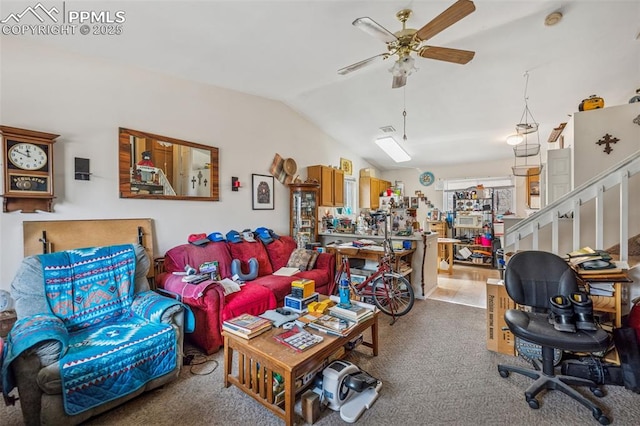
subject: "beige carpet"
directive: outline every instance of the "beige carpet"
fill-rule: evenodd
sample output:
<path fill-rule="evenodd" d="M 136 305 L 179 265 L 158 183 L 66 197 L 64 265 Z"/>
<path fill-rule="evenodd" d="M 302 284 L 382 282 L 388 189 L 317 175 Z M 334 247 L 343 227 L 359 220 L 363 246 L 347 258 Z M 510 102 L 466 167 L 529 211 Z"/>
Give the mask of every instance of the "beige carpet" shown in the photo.
<path fill-rule="evenodd" d="M 369 350 L 363 347 L 351 353 L 348 359 L 383 382 L 380 397 L 371 408 L 364 413 L 358 423 L 376 425 L 388 424 L 421 425 L 598 425 L 589 411 L 565 395 L 555 391 L 547 392 L 540 397 L 540 410 L 531 410 L 525 402 L 523 393 L 530 380 L 515 374 L 504 380 L 497 372 L 496 365 L 500 362 L 526 364 L 520 359 L 487 351 L 485 347 L 485 309 L 431 300 L 419 300 L 411 312 L 391 327 L 386 317 L 382 318 L 380 330 L 381 351 L 378 357 L 372 357 Z M 91 425 L 159 425 L 185 424 L 190 425 L 282 425 L 277 417 L 234 387 L 226 389 L 222 386 L 222 352 L 209 357 L 221 364 L 210 375 L 193 375 L 186 366 L 178 380 L 158 390 L 146 394 L 87 423 Z M 598 399 L 615 425 L 640 425 L 640 396 L 619 386 L 607 386 L 605 398 Z M 22 424 L 18 407 L 3 407 L 0 411 L 0 424 L 8 426 Z M 338 413 L 325 409 L 317 425 L 344 425 Z M 597 399 L 587 390 L 581 391 L 591 399 Z M 200 367 L 210 369 L 214 364 L 208 363 Z"/>

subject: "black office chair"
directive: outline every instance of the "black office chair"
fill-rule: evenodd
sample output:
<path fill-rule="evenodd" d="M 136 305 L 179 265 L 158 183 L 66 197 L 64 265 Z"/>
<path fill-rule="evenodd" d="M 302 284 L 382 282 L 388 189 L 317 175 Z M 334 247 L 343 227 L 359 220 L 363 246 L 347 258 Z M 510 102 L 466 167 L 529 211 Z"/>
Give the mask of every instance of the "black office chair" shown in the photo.
<path fill-rule="evenodd" d="M 542 366 L 539 360 L 532 361 L 534 369 L 498 364 L 499 374 L 505 378 L 512 372 L 524 375 L 535 380 L 525 391 L 526 401 L 532 409 L 539 409 L 539 403 L 535 396 L 544 389 L 559 390 L 576 400 L 591 410 L 594 417 L 604 426 L 611 422 L 599 407 L 569 385 L 588 386 L 593 394 L 599 398 L 605 395 L 592 380 L 570 376 L 555 374 L 554 357 L 554 350 L 591 353 L 604 351 L 609 347 L 610 335 L 599 327 L 596 331 L 587 331 L 579 330 L 574 333 L 556 330 L 549 320 L 550 298 L 557 295 L 563 295 L 569 298 L 573 292 L 578 291 L 575 273 L 562 258 L 552 253 L 539 251 L 522 251 L 512 256 L 506 267 L 504 280 L 507 293 L 517 304 L 531 307 L 531 313 L 518 309 L 511 309 L 506 312 L 504 318 L 510 330 L 516 338 L 541 346 L 542 358 Z"/>

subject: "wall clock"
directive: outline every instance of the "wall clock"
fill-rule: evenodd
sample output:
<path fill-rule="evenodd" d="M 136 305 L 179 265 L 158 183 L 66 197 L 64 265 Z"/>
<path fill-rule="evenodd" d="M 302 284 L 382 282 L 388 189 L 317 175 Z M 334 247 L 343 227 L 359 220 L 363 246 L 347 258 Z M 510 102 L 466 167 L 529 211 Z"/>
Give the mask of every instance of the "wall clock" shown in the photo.
<path fill-rule="evenodd" d="M 432 172 L 424 172 L 419 176 L 419 180 L 422 185 L 427 186 L 433 184 L 435 180 L 434 175 Z"/>
<path fill-rule="evenodd" d="M 4 179 L 3 212 L 21 210 L 25 213 L 30 213 L 39 210 L 51 212 L 54 195 L 53 176 L 53 144 L 59 135 L 5 126 L 0 126 L 0 131 L 2 138 L 4 161 Z"/>

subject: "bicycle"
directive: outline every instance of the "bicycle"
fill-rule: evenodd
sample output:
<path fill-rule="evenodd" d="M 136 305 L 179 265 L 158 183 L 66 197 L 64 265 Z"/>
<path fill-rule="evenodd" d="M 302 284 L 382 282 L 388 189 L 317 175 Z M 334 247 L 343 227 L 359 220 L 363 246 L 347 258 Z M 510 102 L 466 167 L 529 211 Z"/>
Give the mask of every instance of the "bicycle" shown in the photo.
<path fill-rule="evenodd" d="M 410 282 L 402 275 L 394 271 L 391 261 L 395 258 L 393 247 L 389 238 L 386 219 L 389 215 L 385 213 L 373 213 L 374 218 L 379 221 L 376 217 L 383 216 L 385 224 L 383 246 L 383 255 L 380 259 L 378 267 L 374 272 L 363 281 L 358 283 L 352 281 L 348 254 L 355 255 L 360 249 L 356 247 L 342 248 L 335 248 L 342 256 L 342 261 L 336 272 L 332 293 L 337 292 L 344 274 L 349 284 L 352 294 L 366 300 L 372 299 L 374 303 L 383 313 L 392 317 L 391 326 L 395 323 L 397 317 L 405 315 L 412 309 L 415 299 L 414 292 Z"/>

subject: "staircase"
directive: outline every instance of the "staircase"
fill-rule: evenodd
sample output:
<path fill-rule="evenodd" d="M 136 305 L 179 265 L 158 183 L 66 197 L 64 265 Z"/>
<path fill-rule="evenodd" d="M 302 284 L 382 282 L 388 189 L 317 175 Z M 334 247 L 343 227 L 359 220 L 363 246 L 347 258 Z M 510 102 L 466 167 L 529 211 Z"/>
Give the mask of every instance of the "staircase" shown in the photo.
<path fill-rule="evenodd" d="M 175 190 L 174 189 L 164 173 L 163 169 L 157 168 L 157 172 L 159 176 L 159 182 L 161 186 L 162 184 L 163 190 L 163 195 L 168 195 L 175 196 L 176 194 Z"/>
<path fill-rule="evenodd" d="M 505 252 L 521 250 L 520 246 L 524 239 L 530 240 L 530 249 L 549 251 L 563 256 L 566 252 L 559 253 L 559 242 L 571 242 L 571 251 L 587 245 L 581 239 L 585 234 L 593 232 L 594 248 L 605 249 L 605 230 L 612 233 L 610 223 L 616 221 L 609 217 L 605 228 L 605 197 L 612 191 L 617 191 L 619 206 L 617 225 L 618 238 L 614 239 L 620 242 L 619 260 L 627 262 L 629 258 L 629 212 L 631 208 L 639 209 L 637 205 L 629 206 L 629 194 L 640 194 L 640 185 L 637 178 L 630 182 L 630 178 L 640 173 L 640 150 L 626 159 L 597 175 L 577 188 L 505 231 Z M 633 223 L 631 231 L 637 235 L 640 231 L 640 223 Z M 547 234 L 550 226 L 550 237 L 541 243 L 540 235 L 543 231 Z M 560 223 L 566 219 L 571 222 L 571 228 L 561 227 Z"/>

